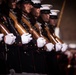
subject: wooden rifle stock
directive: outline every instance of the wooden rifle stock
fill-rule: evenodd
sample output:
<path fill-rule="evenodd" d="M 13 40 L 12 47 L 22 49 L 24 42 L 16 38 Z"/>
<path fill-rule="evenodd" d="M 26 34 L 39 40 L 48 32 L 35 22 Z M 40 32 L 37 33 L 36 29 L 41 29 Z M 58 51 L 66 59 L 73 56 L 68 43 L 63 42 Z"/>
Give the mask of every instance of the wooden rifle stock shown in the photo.
<path fill-rule="evenodd" d="M 54 37 L 50 32 L 48 27 L 46 26 L 45 25 L 45 29 L 47 33 L 48 37 L 53 44 L 56 44 L 57 42 Z"/>
<path fill-rule="evenodd" d="M 30 22 L 26 20 L 26 19 L 22 14 L 22 20 L 29 28 L 32 35 L 33 33 L 33 35 L 36 39 L 40 37 L 40 36 L 31 26 Z"/>
<path fill-rule="evenodd" d="M 45 30 L 47 31 L 48 36 L 51 42 L 52 41 L 54 44 L 59 43 L 63 44 L 64 42 L 54 34 L 52 35 L 49 30 L 48 26 L 45 26 Z"/>
<path fill-rule="evenodd" d="M 58 37 L 54 34 L 54 36 L 58 43 L 59 43 L 63 44 L 64 42 Z"/>
<path fill-rule="evenodd" d="M 9 17 L 14 21 L 15 25 L 15 27 L 19 33 L 21 35 L 27 32 L 22 26 L 22 25 L 18 23 L 17 18 L 14 14 L 13 11 L 10 11 L 9 13 Z"/>
<path fill-rule="evenodd" d="M 0 24 L 0 28 L 1 32 L 5 35 L 9 34 L 10 32 L 6 27 L 6 26 L 1 23 Z"/>

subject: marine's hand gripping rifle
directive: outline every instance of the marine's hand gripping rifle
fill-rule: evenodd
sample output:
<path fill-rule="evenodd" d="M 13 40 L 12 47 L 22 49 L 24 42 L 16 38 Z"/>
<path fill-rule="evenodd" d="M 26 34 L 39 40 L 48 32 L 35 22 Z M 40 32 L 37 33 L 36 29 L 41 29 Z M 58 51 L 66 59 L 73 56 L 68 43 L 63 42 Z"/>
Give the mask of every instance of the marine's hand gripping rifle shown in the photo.
<path fill-rule="evenodd" d="M 9 13 L 9 17 L 14 21 L 14 25 L 16 29 L 19 33 L 21 36 L 21 38 L 22 44 L 26 44 L 30 42 L 32 40 L 31 36 L 32 35 L 28 33 L 23 27 L 19 22 L 18 24 L 17 18 L 14 12 L 11 10 Z"/>
<path fill-rule="evenodd" d="M 22 15 L 22 21 L 28 26 L 31 33 L 33 34 L 34 38 L 38 39 L 40 36 L 32 27 L 29 21 L 25 18 L 23 14 Z"/>
<path fill-rule="evenodd" d="M 4 42 L 9 45 L 13 45 L 11 44 L 15 43 L 16 36 L 12 35 L 14 34 L 12 33 L 7 29 L 5 25 L 3 25 L 0 21 L 0 26 L 1 32 L 5 35 L 4 38 Z"/>

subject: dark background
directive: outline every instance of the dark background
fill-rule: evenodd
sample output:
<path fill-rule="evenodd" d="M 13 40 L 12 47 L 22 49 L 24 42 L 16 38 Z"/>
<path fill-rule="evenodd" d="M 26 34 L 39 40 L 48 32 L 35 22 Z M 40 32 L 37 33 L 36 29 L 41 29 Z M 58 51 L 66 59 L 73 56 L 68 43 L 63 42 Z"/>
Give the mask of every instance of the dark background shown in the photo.
<path fill-rule="evenodd" d="M 76 0 L 66 0 L 66 1 L 63 13 L 60 24 L 59 28 L 60 26 L 60 31 L 61 39 L 67 43 L 75 43 L 76 45 Z M 54 9 L 57 9 L 61 11 L 64 0 L 42 0 L 42 3 L 52 4 Z M 59 15 L 60 15 L 60 14 L 59 13 Z"/>

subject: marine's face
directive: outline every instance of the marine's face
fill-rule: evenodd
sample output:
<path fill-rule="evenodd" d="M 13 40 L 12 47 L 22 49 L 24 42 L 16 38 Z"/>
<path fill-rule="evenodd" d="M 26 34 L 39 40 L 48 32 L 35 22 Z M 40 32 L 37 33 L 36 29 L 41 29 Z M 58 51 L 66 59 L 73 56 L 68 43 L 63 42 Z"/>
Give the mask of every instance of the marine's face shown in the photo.
<path fill-rule="evenodd" d="M 40 8 L 33 8 L 32 12 L 35 17 L 39 17 L 40 15 Z"/>
<path fill-rule="evenodd" d="M 12 4 L 12 8 L 16 8 L 16 2 L 13 2 Z"/>
<path fill-rule="evenodd" d="M 49 20 L 51 25 L 55 26 L 56 28 L 57 24 L 57 19 L 53 19 L 49 18 L 51 19 Z"/>
<path fill-rule="evenodd" d="M 29 3 L 27 4 L 23 4 L 22 10 L 25 12 L 30 13 L 32 8 L 34 7 Z"/>
<path fill-rule="evenodd" d="M 50 15 L 48 14 L 42 14 L 42 18 L 45 22 L 49 22 Z"/>
<path fill-rule="evenodd" d="M 16 7 L 16 1 L 12 2 L 9 2 L 9 7 L 13 9 L 17 8 Z"/>

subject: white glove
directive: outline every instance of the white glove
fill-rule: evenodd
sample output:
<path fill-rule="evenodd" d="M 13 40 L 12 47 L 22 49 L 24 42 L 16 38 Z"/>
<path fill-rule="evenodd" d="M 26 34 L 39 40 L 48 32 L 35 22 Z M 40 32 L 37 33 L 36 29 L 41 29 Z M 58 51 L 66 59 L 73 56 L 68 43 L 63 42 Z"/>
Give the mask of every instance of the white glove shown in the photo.
<path fill-rule="evenodd" d="M 62 44 L 58 43 L 55 44 L 56 51 L 60 51 L 61 50 Z"/>
<path fill-rule="evenodd" d="M 0 43 L 3 39 L 4 34 L 0 33 Z"/>
<path fill-rule="evenodd" d="M 7 34 L 4 38 L 4 42 L 9 45 L 11 45 L 15 42 L 16 36 L 15 36 L 11 33 L 9 34 Z"/>
<path fill-rule="evenodd" d="M 49 44 L 46 44 L 47 51 L 52 51 L 52 50 L 54 47 L 55 46 L 51 43 L 47 43 Z"/>
<path fill-rule="evenodd" d="M 28 44 L 32 39 L 31 34 L 27 33 L 26 33 L 22 35 L 21 38 L 22 44 Z"/>
<path fill-rule="evenodd" d="M 42 37 L 39 37 L 37 40 L 37 45 L 40 49 L 42 47 L 46 44 L 46 40 Z"/>
<path fill-rule="evenodd" d="M 67 50 L 68 46 L 67 44 L 63 43 L 62 46 L 61 51 L 63 52 Z"/>

